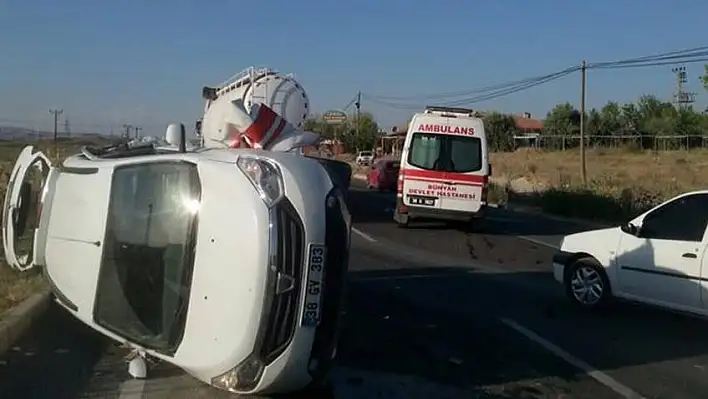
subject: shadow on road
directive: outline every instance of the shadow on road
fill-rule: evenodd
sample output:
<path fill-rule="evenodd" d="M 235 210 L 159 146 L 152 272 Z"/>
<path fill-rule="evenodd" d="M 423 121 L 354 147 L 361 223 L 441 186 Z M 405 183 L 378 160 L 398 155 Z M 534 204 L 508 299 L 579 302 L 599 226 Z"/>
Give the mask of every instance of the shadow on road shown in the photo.
<path fill-rule="evenodd" d="M 49 309 L 37 322 L 28 334 L 0 359 L 0 398 L 49 398 L 66 399 L 78 397 L 93 374 L 93 366 L 97 363 L 109 341 L 75 319 L 55 303 L 51 303 Z"/>
<path fill-rule="evenodd" d="M 339 362 L 385 372 L 421 376 L 445 385 L 480 390 L 491 393 L 504 391 L 510 397 L 524 397 L 535 390 L 537 395 L 585 397 L 572 392 L 579 385 L 588 384 L 586 376 L 499 321 L 509 317 L 600 370 L 614 370 L 693 358 L 708 354 L 708 324 L 703 320 L 646 306 L 623 303 L 615 303 L 602 312 L 581 312 L 562 295 L 562 288 L 554 282 L 549 272 L 518 272 L 497 274 L 474 271 L 468 267 L 436 266 L 350 272 L 351 279 L 345 327 L 342 335 Z"/>
<path fill-rule="evenodd" d="M 423 230 L 458 231 L 474 234 L 519 235 L 542 235 L 561 236 L 591 229 L 587 224 L 558 221 L 540 214 L 526 213 L 499 208 L 489 207 L 486 213 L 487 218 L 468 223 L 450 222 L 430 220 L 424 221 L 413 221 L 407 231 Z M 394 224 L 393 218 L 396 202 L 396 193 L 363 188 L 363 183 L 353 180 L 347 201 L 355 223 L 371 223 Z"/>

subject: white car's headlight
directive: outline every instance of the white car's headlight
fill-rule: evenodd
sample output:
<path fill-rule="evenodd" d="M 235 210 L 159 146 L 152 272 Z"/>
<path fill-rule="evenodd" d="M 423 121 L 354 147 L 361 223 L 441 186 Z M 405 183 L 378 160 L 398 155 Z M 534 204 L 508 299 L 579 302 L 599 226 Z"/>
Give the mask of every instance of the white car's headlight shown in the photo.
<path fill-rule="evenodd" d="M 279 167 L 271 161 L 255 156 L 246 155 L 238 157 L 237 164 L 239 168 L 248 178 L 259 193 L 261 197 L 268 207 L 275 205 L 283 196 L 283 180 L 282 173 Z"/>
<path fill-rule="evenodd" d="M 246 391 L 255 388 L 260 380 L 265 366 L 255 355 L 251 355 L 240 364 L 227 372 L 212 379 L 211 384 L 217 388 L 232 392 Z"/>

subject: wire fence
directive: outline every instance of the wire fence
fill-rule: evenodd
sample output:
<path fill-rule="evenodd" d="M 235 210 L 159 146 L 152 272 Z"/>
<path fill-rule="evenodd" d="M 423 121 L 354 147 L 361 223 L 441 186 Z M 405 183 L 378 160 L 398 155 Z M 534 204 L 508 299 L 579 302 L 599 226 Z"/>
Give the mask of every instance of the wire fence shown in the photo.
<path fill-rule="evenodd" d="M 691 150 L 708 148 L 708 135 L 660 135 L 656 136 L 626 135 L 587 135 L 584 143 L 588 147 L 627 149 L 642 149 L 660 151 Z M 560 151 L 577 148 L 580 144 L 580 136 L 559 136 L 538 134 L 534 136 L 527 135 L 514 137 L 516 148 L 535 148 L 552 151 Z"/>

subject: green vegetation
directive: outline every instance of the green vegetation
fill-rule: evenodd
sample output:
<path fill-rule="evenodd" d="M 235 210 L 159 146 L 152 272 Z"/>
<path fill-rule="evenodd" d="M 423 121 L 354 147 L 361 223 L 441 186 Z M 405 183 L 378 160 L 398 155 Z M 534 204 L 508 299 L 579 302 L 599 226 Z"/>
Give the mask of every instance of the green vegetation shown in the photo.
<path fill-rule="evenodd" d="M 626 220 L 679 193 L 706 188 L 708 184 L 708 110 L 700 111 L 689 106 L 679 107 L 650 95 L 644 95 L 637 102 L 622 104 L 610 102 L 600 109 L 590 109 L 586 116 L 587 150 L 586 154 L 587 184 L 583 184 L 580 171 L 579 132 L 580 113 L 569 103 L 562 103 L 553 108 L 545 117 L 541 145 L 537 148 L 518 149 L 512 135 L 517 134 L 512 117 L 498 114 L 487 114 L 487 125 L 496 152 L 491 156 L 497 183 L 506 186 L 508 201 L 519 201 L 537 205 L 547 212 L 575 217 L 616 222 Z M 708 65 L 701 81 L 708 91 Z M 515 189 L 515 186 L 524 186 L 522 190 Z"/>

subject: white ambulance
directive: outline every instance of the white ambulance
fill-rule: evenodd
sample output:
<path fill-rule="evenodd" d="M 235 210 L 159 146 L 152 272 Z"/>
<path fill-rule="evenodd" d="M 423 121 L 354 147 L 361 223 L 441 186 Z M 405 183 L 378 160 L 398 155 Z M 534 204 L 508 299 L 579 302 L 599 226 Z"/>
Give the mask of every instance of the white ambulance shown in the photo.
<path fill-rule="evenodd" d="M 394 219 L 400 227 L 407 227 L 412 219 L 435 219 L 470 222 L 475 219 L 482 216 L 487 204 L 487 195 L 491 165 L 489 161 L 487 140 L 482 119 L 476 116 L 475 111 L 467 109 L 431 106 L 426 108 L 424 112 L 414 114 L 410 122 L 402 153 L 397 189 L 397 199 Z"/>

